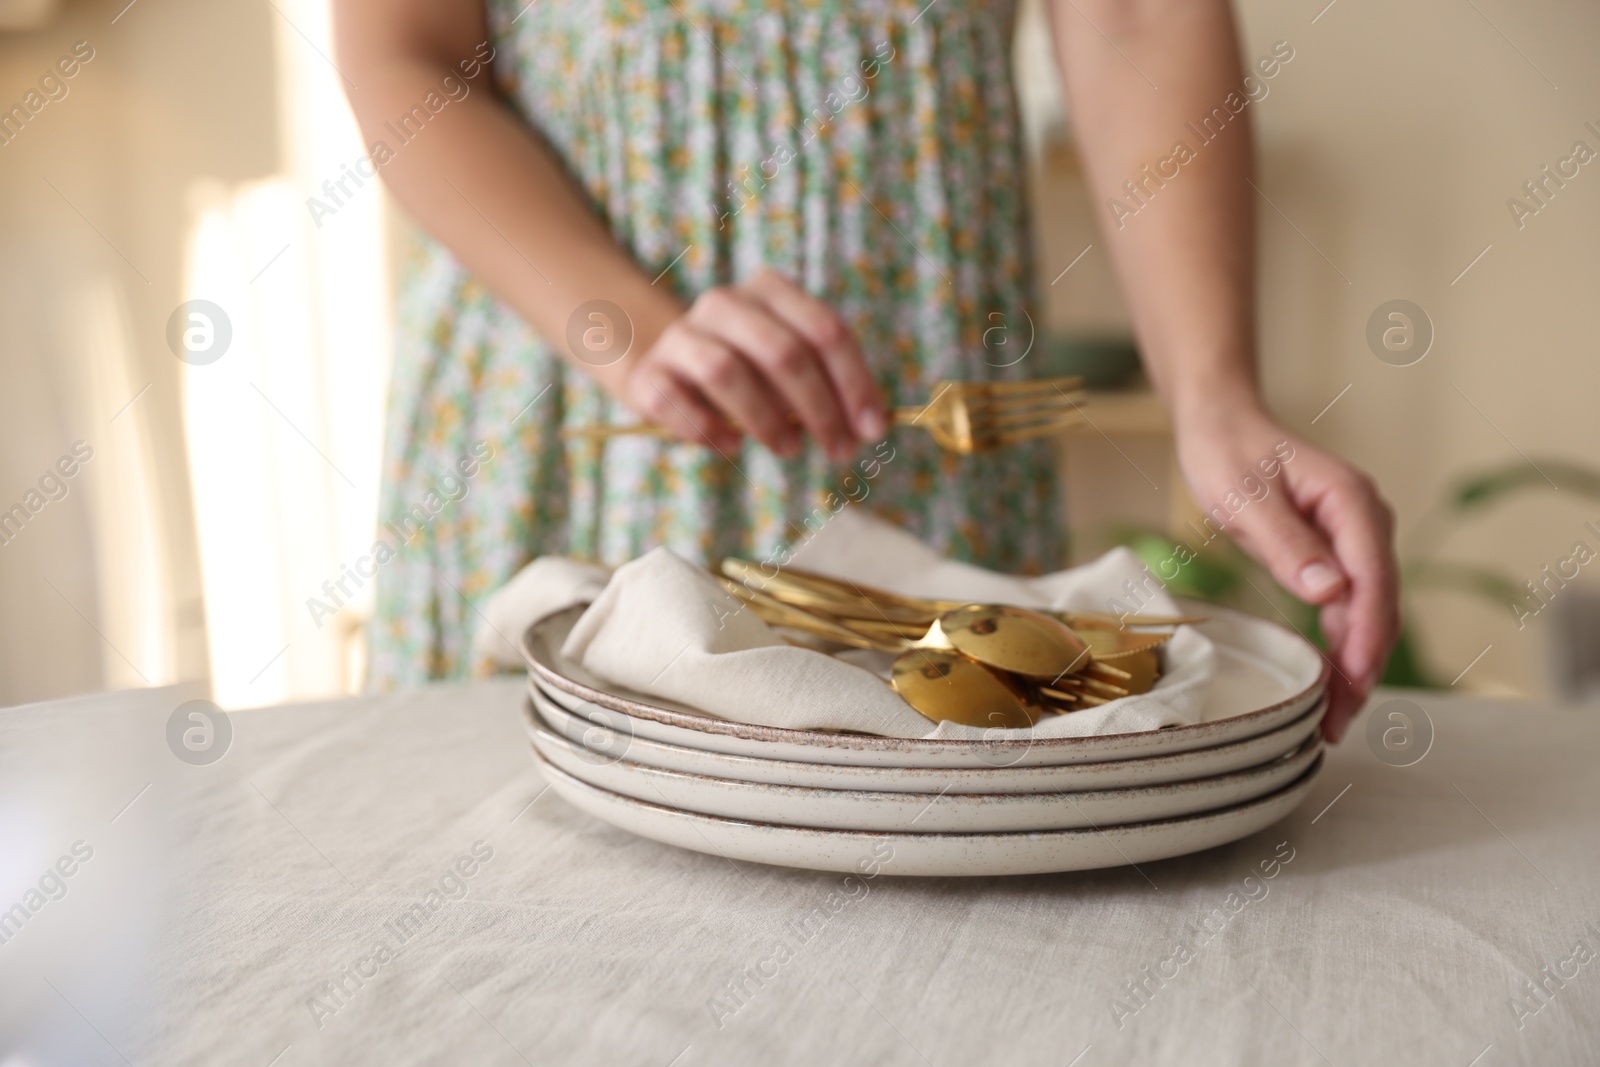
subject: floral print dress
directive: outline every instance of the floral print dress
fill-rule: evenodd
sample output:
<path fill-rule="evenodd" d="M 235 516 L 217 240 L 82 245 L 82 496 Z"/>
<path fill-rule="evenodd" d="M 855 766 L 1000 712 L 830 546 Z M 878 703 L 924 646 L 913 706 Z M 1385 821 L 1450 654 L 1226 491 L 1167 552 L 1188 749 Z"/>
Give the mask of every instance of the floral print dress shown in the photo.
<path fill-rule="evenodd" d="M 1014 13 L 1008 0 L 487 0 L 498 89 L 586 189 L 593 208 L 646 271 L 685 300 L 769 266 L 795 279 L 849 322 L 892 404 L 925 402 L 937 380 L 1027 376 L 1033 322 L 1020 141 L 1008 60 Z M 389 401 L 380 517 L 397 554 L 378 571 L 369 681 L 383 689 L 472 674 L 470 647 L 481 601 L 534 556 L 555 552 L 617 565 L 661 544 L 700 562 L 731 554 L 764 559 L 782 553 L 842 506 L 866 506 L 958 557 L 1003 569 L 1035 571 L 1056 566 L 1062 547 L 1051 445 L 1043 443 L 965 458 L 940 451 L 920 429 L 897 429 L 850 465 L 834 465 L 815 448 L 787 461 L 752 443 L 726 458 L 702 447 L 631 436 L 604 442 L 562 439 L 562 427 L 632 420 L 437 244 L 423 240 L 408 256 L 398 298 L 398 340 Z"/>

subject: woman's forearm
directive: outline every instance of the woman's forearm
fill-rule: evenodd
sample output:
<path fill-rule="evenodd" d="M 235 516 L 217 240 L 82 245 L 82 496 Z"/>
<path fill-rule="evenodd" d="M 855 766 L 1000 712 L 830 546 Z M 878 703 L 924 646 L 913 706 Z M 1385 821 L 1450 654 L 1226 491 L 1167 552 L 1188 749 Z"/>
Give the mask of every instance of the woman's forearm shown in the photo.
<path fill-rule="evenodd" d="M 382 141 L 392 152 L 386 163 L 373 153 L 387 187 L 414 219 L 564 355 L 569 317 L 583 303 L 602 298 L 623 308 L 635 330 L 631 356 L 641 354 L 683 309 L 667 288 L 656 285 L 612 237 L 553 154 L 497 97 L 486 67 L 470 82 L 463 75 L 487 50 L 482 0 L 338 0 L 336 7 L 339 65 L 354 86 L 349 95 L 367 145 Z M 409 141 L 401 142 L 395 129 L 430 94 L 448 101 Z M 632 359 L 604 366 L 583 366 L 614 392 Z"/>
<path fill-rule="evenodd" d="M 1051 8 L 1057 52 L 1089 183 L 1150 374 L 1179 427 L 1259 403 L 1254 364 L 1254 192 L 1250 185 L 1252 142 L 1247 106 L 1234 115 L 1228 105 L 1247 100 L 1228 0 L 1055 0 Z M 1216 107 L 1227 119 L 1203 123 Z"/>

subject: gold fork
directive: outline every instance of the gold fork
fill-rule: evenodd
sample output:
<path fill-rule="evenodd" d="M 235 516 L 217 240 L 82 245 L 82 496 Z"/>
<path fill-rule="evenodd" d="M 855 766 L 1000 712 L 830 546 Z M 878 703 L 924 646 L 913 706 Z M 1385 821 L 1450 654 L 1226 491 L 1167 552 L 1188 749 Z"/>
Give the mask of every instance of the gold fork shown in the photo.
<path fill-rule="evenodd" d="M 924 405 L 895 408 L 891 414 L 892 425 L 922 428 L 945 450 L 964 455 L 996 449 L 1032 439 L 1059 434 L 1081 423 L 1084 400 L 1080 377 L 1060 377 L 1016 382 L 938 382 L 930 400 Z M 647 435 L 676 440 L 676 434 L 659 424 L 640 423 L 627 425 L 597 425 L 563 428 L 562 438 L 601 441 L 623 435 Z"/>

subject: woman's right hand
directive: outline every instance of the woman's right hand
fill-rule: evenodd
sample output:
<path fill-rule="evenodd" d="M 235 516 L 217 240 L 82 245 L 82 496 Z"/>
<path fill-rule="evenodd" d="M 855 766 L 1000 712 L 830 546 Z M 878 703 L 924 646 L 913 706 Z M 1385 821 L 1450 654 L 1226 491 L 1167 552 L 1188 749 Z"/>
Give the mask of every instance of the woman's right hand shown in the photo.
<path fill-rule="evenodd" d="M 745 282 L 704 291 L 684 314 L 670 324 L 613 388 L 618 400 L 643 417 L 666 427 L 684 440 L 705 443 L 725 453 L 734 451 L 745 433 L 786 459 L 799 452 L 802 430 L 811 435 L 835 462 L 846 462 L 862 443 L 880 440 L 888 430 L 884 400 L 851 330 L 833 310 L 775 271 L 765 270 Z"/>
<path fill-rule="evenodd" d="M 483 80 L 450 105 L 449 120 L 430 125 L 429 147 L 407 150 L 382 168 L 384 182 L 421 224 L 553 345 L 570 336 L 575 311 L 598 299 L 625 311 L 636 334 L 638 352 L 612 362 L 609 349 L 565 353 L 615 399 L 680 437 L 731 452 L 745 433 L 785 456 L 798 452 L 803 431 L 837 461 L 849 460 L 860 443 L 881 438 L 888 424 L 883 400 L 857 342 L 838 314 L 774 271 L 702 294 L 687 312 L 670 293 L 655 284 L 593 211 L 590 198 L 547 144 L 502 105 L 486 74 L 473 58 L 471 66 Z M 460 77 L 489 34 L 483 0 L 334 0 L 339 61 L 363 85 L 350 98 L 368 142 L 388 136 L 383 126 L 439 84 Z"/>

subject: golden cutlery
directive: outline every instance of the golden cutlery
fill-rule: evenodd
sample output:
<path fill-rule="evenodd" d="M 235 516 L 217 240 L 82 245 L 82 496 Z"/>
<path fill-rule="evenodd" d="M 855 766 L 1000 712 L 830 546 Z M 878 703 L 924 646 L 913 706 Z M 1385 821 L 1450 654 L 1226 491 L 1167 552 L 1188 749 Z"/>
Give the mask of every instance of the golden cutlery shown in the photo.
<path fill-rule="evenodd" d="M 752 608 L 758 617 L 769 625 L 795 629 L 855 648 L 881 650 L 883 646 L 877 639 L 864 635 L 825 616 L 782 601 L 762 591 L 745 586 L 723 576 L 719 581 L 724 589 Z"/>
<path fill-rule="evenodd" d="M 950 612 L 979 610 L 973 605 L 908 597 L 791 568 L 769 575 L 748 561 L 727 557 L 719 567 L 724 574 L 754 588 L 761 588 L 785 603 L 796 604 L 886 642 L 915 641 L 926 635 L 930 627 Z M 1088 670 L 1114 685 L 1123 679 L 1105 672 L 1106 662 L 1164 643 L 1172 634 L 1151 634 L 1109 627 L 1105 621 L 1115 617 L 1090 614 L 1090 626 L 1081 634 L 1067 625 L 1072 645 L 1089 645 L 1093 662 L 1080 659 L 1067 671 Z M 993 654 L 976 652 L 977 644 L 960 649 L 985 662 L 1034 677 L 1059 677 L 1064 671 L 1041 674 L 995 659 Z M 1080 617 L 1072 613 L 1016 609 L 1035 623 L 1041 618 L 1070 619 Z M 1011 637 L 1020 639 L 1022 623 L 1003 619 Z M 1130 616 L 1148 624 L 1150 619 L 1199 619 L 1195 616 Z M 936 639 L 927 646 L 942 647 Z M 1111 696 L 1129 695 L 1120 691 Z"/>
<path fill-rule="evenodd" d="M 891 668 L 891 684 L 914 708 L 930 719 L 1009 728 L 1033 725 L 1044 712 L 1063 713 L 1150 690 L 1159 676 L 1159 660 L 1154 650 L 1174 635 L 1137 631 L 1130 626 L 1169 626 L 1205 620 L 1203 616 L 1111 615 L 1107 613 L 1043 611 L 1003 605 L 972 604 L 907 596 L 791 568 L 768 574 L 751 561 L 728 558 L 721 561 L 719 581 L 772 625 L 794 629 L 839 645 L 899 653 Z"/>
<path fill-rule="evenodd" d="M 851 583 L 791 567 L 784 568 L 768 576 L 757 563 L 728 556 L 719 565 L 721 573 L 754 588 L 777 586 L 783 599 L 793 598 L 836 615 L 925 626 L 939 614 L 965 605 L 970 602 L 912 597 L 857 583 Z M 1032 608 L 1034 612 L 1054 616 L 1073 629 L 1122 630 L 1132 627 L 1166 627 L 1204 622 L 1209 617 L 1201 615 L 1125 615 Z"/>
<path fill-rule="evenodd" d="M 1056 679 L 1082 667 L 1090 656 L 1089 646 L 1057 619 L 1026 609 L 1006 606 L 966 605 L 939 615 L 915 638 L 894 633 L 868 631 L 816 610 L 785 602 L 766 592 L 747 587 L 723 577 L 723 587 L 774 618 L 790 618 L 798 627 L 849 645 L 905 654 L 920 649 L 954 650 L 989 667 L 1035 679 Z"/>
<path fill-rule="evenodd" d="M 921 714 L 934 721 L 950 721 L 983 728 L 1023 728 L 1035 725 L 1044 710 L 1012 680 L 955 651 L 926 648 L 908 651 L 895 658 L 891 673 L 891 683 L 896 692 Z"/>
<path fill-rule="evenodd" d="M 968 382 L 942 381 L 936 384 L 932 398 L 924 405 L 895 408 L 890 414 L 891 425 L 924 429 L 942 449 L 965 456 L 1064 432 L 1085 421 L 1080 412 L 1084 402 L 1079 376 L 1012 382 Z M 596 425 L 562 428 L 562 438 L 601 441 L 625 435 L 646 435 L 677 441 L 676 434 L 659 424 L 645 422 L 625 425 Z"/>
<path fill-rule="evenodd" d="M 950 648 L 926 647 L 902 651 L 891 666 L 891 686 L 911 707 L 932 721 L 954 721 L 977 726 L 1014 728 L 1030 726 L 1038 720 L 1043 710 L 1012 679 Z M 723 577 L 722 586 L 752 608 L 763 621 L 827 638 L 852 647 L 892 651 L 905 645 L 893 645 L 862 635 L 841 624 Z"/>

